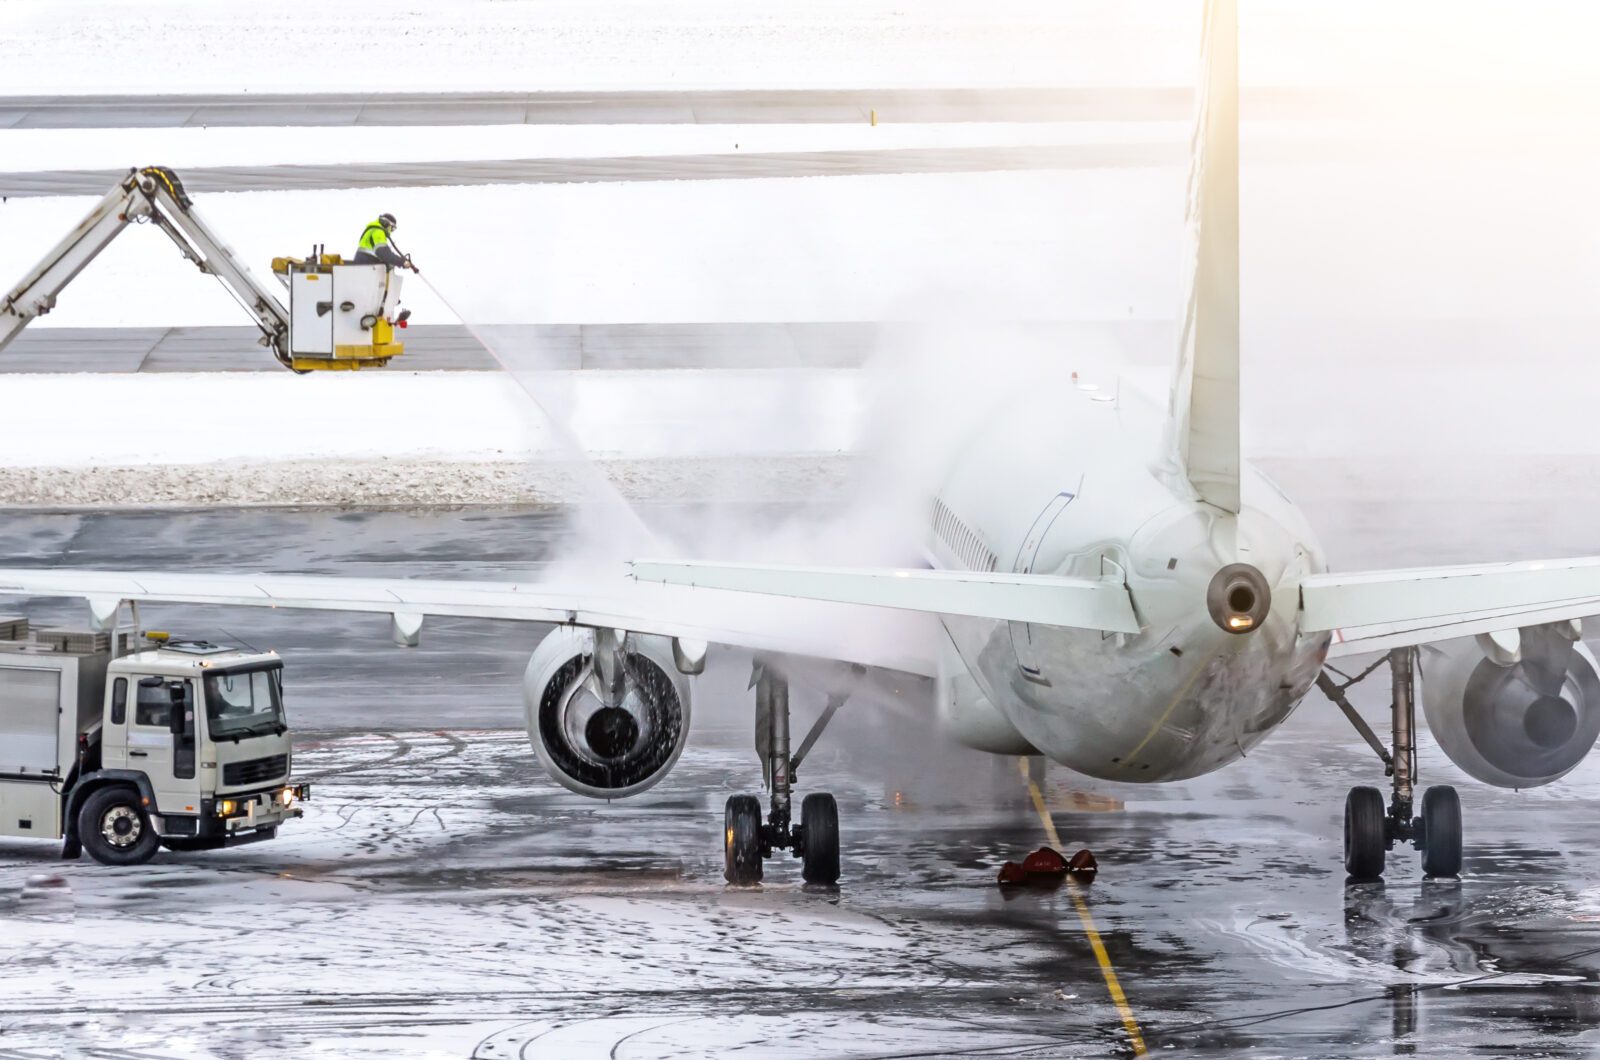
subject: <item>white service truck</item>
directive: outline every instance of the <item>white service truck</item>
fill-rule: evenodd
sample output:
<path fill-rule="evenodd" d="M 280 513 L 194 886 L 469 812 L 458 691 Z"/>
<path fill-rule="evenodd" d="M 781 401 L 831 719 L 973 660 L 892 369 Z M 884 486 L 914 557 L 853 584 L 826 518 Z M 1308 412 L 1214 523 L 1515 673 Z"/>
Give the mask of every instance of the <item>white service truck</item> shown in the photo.
<path fill-rule="evenodd" d="M 117 630 L 106 632 L 29 631 L 25 619 L 0 619 L 0 831 L 0 835 L 62 840 L 65 859 L 86 853 L 105 865 L 135 865 L 148 861 L 162 845 L 174 850 L 202 850 L 273 838 L 282 822 L 302 815 L 297 803 L 310 795 L 308 785 L 291 781 L 292 746 L 282 698 L 282 661 L 276 654 L 237 650 L 201 641 L 178 641 L 161 634 Z"/>

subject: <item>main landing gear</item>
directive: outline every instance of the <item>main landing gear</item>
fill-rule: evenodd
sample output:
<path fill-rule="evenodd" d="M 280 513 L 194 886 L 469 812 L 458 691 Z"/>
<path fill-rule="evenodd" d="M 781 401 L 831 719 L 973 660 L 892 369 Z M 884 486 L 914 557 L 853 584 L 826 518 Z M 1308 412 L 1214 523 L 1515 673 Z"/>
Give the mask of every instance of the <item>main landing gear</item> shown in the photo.
<path fill-rule="evenodd" d="M 846 698 L 841 693 L 829 697 L 828 705 L 791 758 L 790 749 L 788 683 L 783 676 L 759 661 L 752 682 L 756 690 L 756 749 L 762 760 L 765 783 L 771 795 L 768 817 L 763 823 L 758 797 L 738 794 L 726 800 L 724 833 L 725 877 L 729 883 L 747 885 L 762 881 L 764 859 L 773 857 L 776 850 L 787 849 L 802 860 L 802 876 L 808 884 L 835 885 L 840 875 L 838 810 L 832 794 L 814 792 L 803 799 L 798 827 L 791 824 L 792 781 L 802 761 Z"/>
<path fill-rule="evenodd" d="M 1421 854 L 1422 871 L 1429 877 L 1458 877 L 1462 862 L 1462 828 L 1459 798 L 1453 786 L 1432 786 L 1423 793 L 1419 815 L 1413 816 L 1414 783 L 1417 773 L 1415 745 L 1415 686 L 1416 648 L 1408 647 L 1393 650 L 1357 676 L 1337 685 L 1324 670 L 1317 678 L 1318 688 L 1336 704 L 1382 761 L 1392 782 L 1391 800 L 1386 808 L 1380 789 L 1368 786 L 1352 787 L 1346 799 L 1344 818 L 1344 864 L 1351 879 L 1374 880 L 1382 877 L 1387 853 L 1397 843 L 1410 842 Z M 1392 675 L 1391 748 L 1386 748 L 1343 693 L 1387 662 Z"/>

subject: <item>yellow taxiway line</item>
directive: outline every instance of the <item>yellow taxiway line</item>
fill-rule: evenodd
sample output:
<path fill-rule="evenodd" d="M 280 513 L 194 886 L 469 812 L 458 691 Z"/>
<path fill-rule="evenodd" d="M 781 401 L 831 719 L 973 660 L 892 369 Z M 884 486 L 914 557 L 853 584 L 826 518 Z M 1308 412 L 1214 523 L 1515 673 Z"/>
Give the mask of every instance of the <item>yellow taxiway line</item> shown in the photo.
<path fill-rule="evenodd" d="M 1118 1011 L 1128 1038 L 1136 1056 L 1146 1056 L 1148 1051 L 1139 1026 L 1102 941 L 1080 886 L 1069 876 L 1066 883 L 1085 933 L 1105 981 L 1112 1001 Z M 1065 856 L 1059 837 L 1039 786 L 1030 776 L 1027 758 L 1019 758 L 1020 769 L 1051 846 Z"/>

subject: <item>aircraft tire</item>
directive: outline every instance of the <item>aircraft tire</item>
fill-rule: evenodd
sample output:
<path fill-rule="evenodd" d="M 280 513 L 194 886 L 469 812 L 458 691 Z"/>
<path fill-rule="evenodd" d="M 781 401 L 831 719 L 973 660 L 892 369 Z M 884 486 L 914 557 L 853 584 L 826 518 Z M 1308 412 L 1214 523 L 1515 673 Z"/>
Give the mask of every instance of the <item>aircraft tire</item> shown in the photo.
<path fill-rule="evenodd" d="M 1387 843 L 1385 806 L 1381 792 L 1375 788 L 1367 786 L 1352 787 L 1347 797 L 1344 814 L 1344 863 L 1347 874 L 1353 879 L 1362 881 L 1379 879 L 1383 875 Z"/>
<path fill-rule="evenodd" d="M 840 873 L 840 854 L 838 813 L 835 798 L 828 793 L 813 793 L 805 797 L 802 804 L 801 827 L 802 839 L 803 877 L 806 883 L 830 885 L 837 883 Z"/>
<path fill-rule="evenodd" d="M 752 795 L 735 795 L 728 799 L 725 806 L 724 850 L 725 856 L 725 878 L 730 884 L 751 885 L 761 882 L 763 871 L 761 833 L 761 810 L 759 801 Z"/>
<path fill-rule="evenodd" d="M 1428 877 L 1454 877 L 1460 874 L 1462 859 L 1462 827 L 1459 797 L 1454 787 L 1441 785 L 1428 788 L 1425 792 L 1421 803 L 1422 843 L 1422 869 Z"/>

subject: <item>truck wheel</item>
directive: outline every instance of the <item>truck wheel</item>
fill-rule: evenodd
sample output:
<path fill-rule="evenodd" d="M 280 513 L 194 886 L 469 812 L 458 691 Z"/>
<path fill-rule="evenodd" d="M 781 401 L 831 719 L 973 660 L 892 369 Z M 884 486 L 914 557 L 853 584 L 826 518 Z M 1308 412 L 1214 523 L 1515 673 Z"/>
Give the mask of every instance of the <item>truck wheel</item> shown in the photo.
<path fill-rule="evenodd" d="M 95 861 L 108 865 L 127 866 L 143 864 L 153 857 L 160 845 L 160 841 L 140 803 L 140 796 L 131 788 L 114 786 L 100 789 L 89 795 L 79 812 L 78 833 L 84 848 Z"/>

